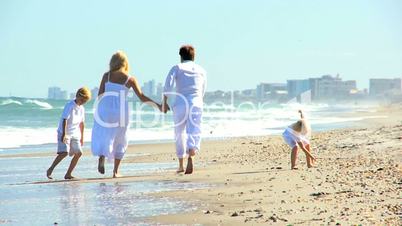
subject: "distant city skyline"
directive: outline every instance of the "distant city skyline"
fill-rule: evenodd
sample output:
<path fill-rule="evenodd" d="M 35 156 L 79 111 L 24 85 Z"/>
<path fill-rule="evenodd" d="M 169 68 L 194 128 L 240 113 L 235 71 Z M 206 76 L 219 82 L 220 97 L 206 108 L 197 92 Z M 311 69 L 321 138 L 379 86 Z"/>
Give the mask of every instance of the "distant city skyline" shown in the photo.
<path fill-rule="evenodd" d="M 356 80 L 343 80 L 338 73 L 337 75 L 323 75 L 319 77 L 313 77 L 301 79 L 290 79 L 285 82 L 273 83 L 260 82 L 256 84 L 254 88 L 238 90 L 221 90 L 207 91 L 205 95 L 204 100 L 208 103 L 221 100 L 236 99 L 236 101 L 255 101 L 260 102 L 271 101 L 281 103 L 293 102 L 306 103 L 317 101 L 334 100 L 361 100 L 369 98 L 373 99 L 380 98 L 402 99 L 402 78 L 385 79 L 369 78 L 370 87 L 358 90 Z M 161 99 L 163 94 L 163 84 L 154 80 L 144 81 L 144 84 L 140 87 L 146 95 L 152 98 Z M 67 99 L 67 91 L 59 87 L 48 87 L 48 99 Z M 94 98 L 98 95 L 99 88 L 95 87 L 90 90 Z M 70 99 L 75 99 L 75 93 L 70 93 Z"/>
<path fill-rule="evenodd" d="M 47 88 L 53 86 L 62 87 L 71 92 L 82 86 L 92 87 L 99 86 L 102 75 L 107 70 L 110 57 L 117 49 L 127 52 L 131 68 L 130 74 L 135 75 L 140 83 L 151 80 L 163 82 L 170 68 L 179 62 L 178 49 L 183 44 L 192 43 L 196 49 L 196 62 L 206 69 L 208 77 L 207 90 L 242 90 L 252 88 L 259 82 L 279 82 L 289 79 L 300 79 L 328 74 L 335 75 L 339 73 L 345 80 L 356 80 L 359 89 L 368 88 L 368 78 L 402 78 L 402 25 L 402 1 L 395 0 L 373 1 L 358 0 L 320 1 L 275 0 L 225 1 L 208 0 L 195 2 L 153 0 L 149 1 L 125 0 L 117 2 L 101 1 L 57 1 L 45 0 L 41 1 L 29 0 L 23 1 L 5 0 L 0 2 L 0 26 L 2 30 L 0 37 L 0 60 L 2 68 L 0 74 L 0 96 L 45 97 Z M 188 12 L 189 17 L 183 17 L 183 12 Z"/>
<path fill-rule="evenodd" d="M 155 79 L 151 79 L 144 82 L 141 86 L 142 91 L 147 94 L 152 93 L 150 94 L 157 93 L 151 96 L 157 96 L 162 93 L 164 83 Z M 217 89 L 213 90 L 211 89 L 207 89 L 207 92 L 224 91 L 224 92 L 233 91 L 242 91 L 256 88 L 257 85 L 261 83 L 271 83 L 286 84 L 288 80 L 304 80 L 308 79 L 307 77 L 303 78 L 297 77 L 299 78 L 290 78 L 283 81 L 278 81 L 274 82 L 270 81 L 260 81 L 255 84 L 254 87 L 245 87 L 237 89 Z M 356 88 L 359 90 L 369 90 L 370 86 L 370 80 L 375 79 L 381 80 L 385 80 L 402 79 L 402 76 L 394 76 L 396 77 L 383 78 L 379 77 L 367 78 L 363 83 L 368 85 L 367 87 L 363 87 L 356 79 Z M 55 88 L 60 89 L 59 92 L 63 92 L 62 94 L 58 94 L 63 96 L 67 95 L 68 98 L 71 98 L 74 93 L 75 95 L 75 90 L 68 90 L 62 87 L 55 85 L 46 88 L 48 89 Z M 44 96 L 35 97 L 29 96 L 24 96 L 12 95 L 12 94 L 0 96 L 1 97 L 15 96 L 16 97 L 49 98 L 49 90 Z M 100 87 L 98 86 L 92 86 L 94 87 L 85 86 L 92 90 L 97 89 Z M 332 76 L 337 76 L 335 75 L 326 74 L 318 76 L 312 76 L 314 77 L 318 77 L 327 75 Z M 98 89 L 97 91 L 92 93 L 93 96 L 97 96 Z M 153 85 L 149 85 L 152 80 L 154 83 Z M 150 88 L 149 86 L 155 86 L 154 88 Z M 150 89 L 155 89 L 154 91 L 150 91 Z M 348 80 L 354 80 L 353 78 Z M 73 88 L 78 89 L 79 87 Z"/>

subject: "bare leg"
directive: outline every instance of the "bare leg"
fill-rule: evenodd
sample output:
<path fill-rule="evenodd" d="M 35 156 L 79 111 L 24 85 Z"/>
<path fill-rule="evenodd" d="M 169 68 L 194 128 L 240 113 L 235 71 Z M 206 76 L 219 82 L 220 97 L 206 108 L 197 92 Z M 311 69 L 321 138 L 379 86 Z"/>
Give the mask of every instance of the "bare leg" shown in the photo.
<path fill-rule="evenodd" d="M 52 173 L 55 167 L 67 156 L 67 152 L 62 152 L 64 153 L 59 153 L 48 170 L 47 171 L 47 177 L 50 179 L 54 179 L 51 176 Z"/>
<path fill-rule="evenodd" d="M 177 171 L 176 172 L 176 173 L 180 173 L 184 172 L 184 166 L 183 162 L 184 162 L 183 158 L 179 158 L 179 167 Z"/>
<path fill-rule="evenodd" d="M 122 159 L 116 159 L 115 158 L 114 163 L 113 178 L 117 178 L 123 176 L 118 173 L 119 167 L 121 160 Z"/>
<path fill-rule="evenodd" d="M 297 155 L 298 151 L 298 147 L 296 146 L 292 148 L 291 157 L 291 167 L 292 171 L 293 169 L 297 169 L 296 166 Z"/>
<path fill-rule="evenodd" d="M 191 157 L 195 156 L 196 152 L 196 150 L 195 149 L 191 149 L 189 150 L 189 154 Z"/>
<path fill-rule="evenodd" d="M 196 152 L 195 149 L 190 149 L 189 151 L 189 155 L 186 169 L 185 174 L 192 174 L 193 172 L 193 157 L 194 157 Z"/>
<path fill-rule="evenodd" d="M 98 172 L 102 174 L 106 173 L 105 172 L 104 161 L 105 163 L 105 156 L 100 156 L 98 162 Z"/>
<path fill-rule="evenodd" d="M 308 169 L 309 168 L 313 167 L 314 163 L 314 161 L 311 157 L 306 154 L 306 160 Z M 306 147 L 306 149 L 311 153 L 310 145 L 308 144 L 304 146 Z"/>
<path fill-rule="evenodd" d="M 66 179 L 74 179 L 74 178 L 71 174 L 78 162 L 78 161 L 82 154 L 80 153 L 76 153 L 78 154 L 74 154 L 74 156 L 71 161 L 70 164 L 70 165 L 64 177 Z"/>

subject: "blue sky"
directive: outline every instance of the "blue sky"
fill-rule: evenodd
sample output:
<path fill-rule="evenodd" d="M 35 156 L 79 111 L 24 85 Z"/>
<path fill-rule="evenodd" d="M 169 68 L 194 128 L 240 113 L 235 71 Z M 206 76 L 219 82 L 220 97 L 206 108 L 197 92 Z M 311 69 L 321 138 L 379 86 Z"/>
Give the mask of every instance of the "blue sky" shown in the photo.
<path fill-rule="evenodd" d="M 315 77 L 327 74 L 339 74 L 345 80 L 357 79 L 358 88 L 368 88 L 368 77 L 385 78 L 402 77 L 402 1 L 395 0 L 371 1 L 352 1 L 348 0 L 330 1 L 306 1 L 288 0 L 266 1 L 260 0 L 238 1 L 207 0 L 197 1 L 172 0 L 128 1 L 108 1 L 2 0 L 0 4 L 0 96 L 46 97 L 48 86 L 59 86 L 71 92 L 84 85 L 91 88 L 98 85 L 103 72 L 107 70 L 110 57 L 117 49 L 127 52 L 131 67 L 131 74 L 136 76 L 140 83 L 153 79 L 162 82 L 170 68 L 179 61 L 178 50 L 181 44 L 191 43 L 197 50 L 196 61 L 208 71 L 208 90 L 227 90 L 253 88 L 260 82 L 284 82 L 288 79 Z"/>

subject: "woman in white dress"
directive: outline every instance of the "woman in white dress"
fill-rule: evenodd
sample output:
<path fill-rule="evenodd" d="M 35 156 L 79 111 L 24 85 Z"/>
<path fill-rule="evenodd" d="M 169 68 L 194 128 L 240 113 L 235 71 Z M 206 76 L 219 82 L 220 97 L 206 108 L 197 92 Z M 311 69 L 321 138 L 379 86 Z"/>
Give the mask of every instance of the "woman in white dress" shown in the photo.
<path fill-rule="evenodd" d="M 103 75 L 100 85 L 98 97 L 95 103 L 94 124 L 92 131 L 92 136 L 91 149 L 94 156 L 99 156 L 98 170 L 101 174 L 105 174 L 104 162 L 105 164 L 105 156 L 109 159 L 114 159 L 113 177 L 119 177 L 119 166 L 128 145 L 127 134 L 129 123 L 129 109 L 127 96 L 131 87 L 142 102 L 147 103 L 161 110 L 161 105 L 144 95 L 135 77 L 129 75 L 129 66 L 127 56 L 121 51 L 117 51 L 112 57 L 109 64 L 110 70 Z"/>

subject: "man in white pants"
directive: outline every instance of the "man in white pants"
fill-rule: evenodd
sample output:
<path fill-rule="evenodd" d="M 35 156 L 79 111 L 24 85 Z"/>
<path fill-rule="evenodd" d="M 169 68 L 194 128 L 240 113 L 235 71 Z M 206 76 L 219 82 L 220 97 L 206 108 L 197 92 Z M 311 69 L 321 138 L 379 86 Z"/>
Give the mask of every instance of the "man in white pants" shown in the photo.
<path fill-rule="evenodd" d="M 193 158 L 198 151 L 200 151 L 201 133 L 201 123 L 203 103 L 203 97 L 205 93 L 206 83 L 206 72 L 202 67 L 194 63 L 195 49 L 189 45 L 185 45 L 180 48 L 179 53 L 181 59 L 181 63 L 174 66 L 170 71 L 166 79 L 164 90 L 163 108 L 165 113 L 169 108 L 167 101 L 170 97 L 175 98 L 172 108 L 175 127 L 176 154 L 179 161 L 178 173 L 184 172 L 183 161 L 184 157 L 188 154 L 188 160 L 185 174 L 191 174 L 193 171 Z"/>

